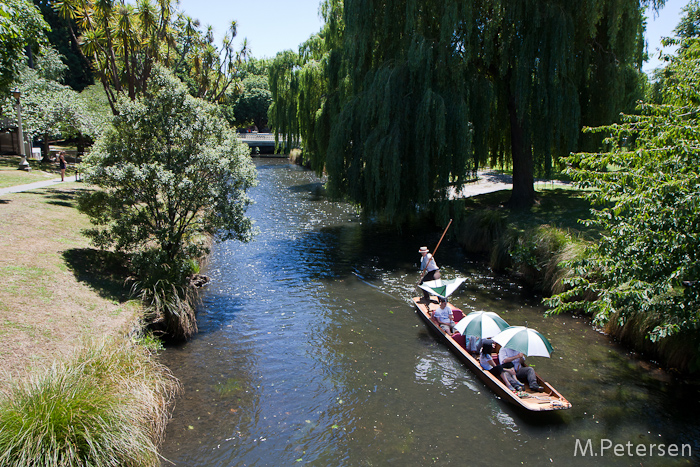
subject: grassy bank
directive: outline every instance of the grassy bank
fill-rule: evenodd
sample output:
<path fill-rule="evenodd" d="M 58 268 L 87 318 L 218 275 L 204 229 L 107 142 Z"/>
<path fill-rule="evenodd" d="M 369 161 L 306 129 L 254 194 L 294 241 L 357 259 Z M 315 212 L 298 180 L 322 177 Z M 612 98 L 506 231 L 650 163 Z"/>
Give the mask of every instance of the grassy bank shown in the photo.
<path fill-rule="evenodd" d="M 559 266 L 563 262 L 577 257 L 582 253 L 586 243 L 594 240 L 600 233 L 591 228 L 584 227 L 578 220 L 590 218 L 590 206 L 582 191 L 572 189 L 555 188 L 539 190 L 538 203 L 528 211 L 511 211 L 502 207 L 511 195 L 509 190 L 498 191 L 461 200 L 456 203 L 456 237 L 467 252 L 484 255 L 492 269 L 503 272 L 507 271 L 520 277 L 539 292 L 546 294 L 557 292 L 562 279 L 568 272 Z"/>
<path fill-rule="evenodd" d="M 583 191 L 573 189 L 547 188 L 538 190 L 538 203 L 528 211 L 511 211 L 501 206 L 510 198 L 510 189 L 455 201 L 456 237 L 467 252 L 482 255 L 494 270 L 515 275 L 545 297 L 563 291 L 562 279 L 572 275 L 572 271 L 563 264 L 568 261 L 584 258 L 586 246 L 600 237 L 600 231 L 579 222 L 590 218 L 590 206 Z M 698 360 L 697 355 L 698 344 L 696 336 L 676 335 L 656 343 L 650 341 L 646 336 L 658 323 L 653 316 L 644 316 L 640 314 L 622 325 L 614 315 L 603 330 L 611 336 L 635 351 L 673 371 L 684 373 L 694 370 Z"/>
<path fill-rule="evenodd" d="M 127 335 L 137 326 L 141 310 L 140 302 L 129 299 L 125 284 L 126 270 L 118 256 L 93 249 L 80 231 L 90 225 L 88 219 L 75 208 L 77 195 L 86 188 L 80 183 L 68 182 L 29 192 L 0 195 L 0 239 L 0 269 L 4 285 L 0 290 L 0 357 L 3 361 L 0 377 L 0 449 L 0 465 L 160 465 L 155 448 L 161 440 L 168 413 L 167 407 L 177 388 L 176 382 L 165 368 L 157 364 L 143 347 L 133 345 Z M 0 171 L 0 186 L 15 185 L 17 174 Z M 31 174 L 21 173 L 20 183 L 32 183 L 40 172 L 34 169 Z"/>
<path fill-rule="evenodd" d="M 0 271 L 5 285 L 0 290 L 0 336 L 3 342 L 0 351 L 4 369 L 11 374 L 16 374 L 42 366 L 53 357 L 70 352 L 76 344 L 87 337 L 98 335 L 110 335 L 127 332 L 135 320 L 138 304 L 127 300 L 119 263 L 112 256 L 91 248 L 80 230 L 88 226 L 88 219 L 75 209 L 75 198 L 84 186 L 78 183 L 64 183 L 51 188 L 0 196 L 0 243 L 3 253 L 0 257 Z"/>

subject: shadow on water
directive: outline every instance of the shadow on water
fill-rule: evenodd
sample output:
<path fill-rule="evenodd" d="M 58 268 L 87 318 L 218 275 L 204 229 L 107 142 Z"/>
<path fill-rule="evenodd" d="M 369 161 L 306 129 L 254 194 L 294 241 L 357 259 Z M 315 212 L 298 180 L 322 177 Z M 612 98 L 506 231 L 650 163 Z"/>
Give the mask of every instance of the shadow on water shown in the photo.
<path fill-rule="evenodd" d="M 327 192 L 325 188 L 324 183 L 320 182 L 316 182 L 307 184 L 292 186 L 287 189 L 293 193 L 306 193 L 312 196 L 311 201 L 317 201 L 326 200 Z"/>
<path fill-rule="evenodd" d="M 229 325 L 234 325 L 237 319 L 246 312 L 247 294 L 246 290 L 238 290 L 238 296 L 226 291 L 214 291 L 216 284 L 210 284 L 202 292 L 206 295 L 197 308 L 198 332 L 194 339 L 216 332 Z"/>
<path fill-rule="evenodd" d="M 103 297 L 121 302 L 128 300 L 128 290 L 123 283 L 128 275 L 128 270 L 122 256 L 115 253 L 89 248 L 67 249 L 63 254 L 64 259 L 76 278 L 81 282 L 85 283 Z"/>

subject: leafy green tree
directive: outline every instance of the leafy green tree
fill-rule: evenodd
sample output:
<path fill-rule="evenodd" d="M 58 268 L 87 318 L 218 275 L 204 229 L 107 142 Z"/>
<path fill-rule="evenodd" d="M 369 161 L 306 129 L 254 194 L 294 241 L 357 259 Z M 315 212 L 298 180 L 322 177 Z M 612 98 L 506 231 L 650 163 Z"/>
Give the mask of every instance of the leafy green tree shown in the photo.
<path fill-rule="evenodd" d="M 692 0 L 682 9 L 683 14 L 679 23 L 674 30 L 675 36 L 662 38 L 662 45 L 667 46 L 678 46 L 677 55 L 665 55 L 661 57 L 667 65 L 654 71 L 654 81 L 649 88 L 648 101 L 659 104 L 678 102 L 678 96 L 676 84 L 678 69 L 685 70 L 686 60 L 696 45 L 696 39 L 700 39 L 700 7 L 697 0 Z M 680 80 L 686 79 L 682 73 Z"/>
<path fill-rule="evenodd" d="M 452 186 L 464 183 L 481 163 L 499 161 L 513 167 L 513 189 L 510 206 L 527 206 L 534 202 L 534 174 L 549 172 L 559 157 L 578 147 L 581 125 L 609 123 L 634 98 L 643 55 L 643 0 L 571 2 L 567 0 L 481 0 L 476 2 L 399 0 L 357 2 L 329 0 L 323 5 L 327 24 L 319 35 L 324 44 L 292 60 L 279 55 L 271 73 L 273 125 L 280 131 L 296 131 L 311 149 L 310 159 L 317 170 L 327 170 L 331 192 L 349 197 L 370 212 L 383 213 L 390 217 L 404 217 L 432 201 L 446 198 Z"/>
<path fill-rule="evenodd" d="M 40 138 L 44 141 L 44 158 L 48 159 L 49 151 L 48 145 L 51 138 L 67 138 L 76 136 L 97 137 L 104 129 L 107 122 L 85 107 L 77 92 L 59 82 L 66 68 L 56 51 L 46 46 L 36 58 L 35 68 L 31 69 L 26 65 L 21 65 L 19 76 L 15 83 L 21 94 L 21 100 L 24 131 L 30 141 Z M 3 114 L 10 115 L 14 113 L 13 103 L 8 99 L 2 107 Z"/>
<path fill-rule="evenodd" d="M 597 323 L 606 323 L 613 318 L 622 324 L 641 316 L 649 328 L 645 330 L 653 342 L 677 333 L 696 333 L 700 322 L 700 252 L 698 248 L 700 209 L 700 123 L 700 40 L 696 33 L 683 35 L 684 28 L 679 28 L 679 54 L 671 59 L 664 72 L 668 78 L 663 89 L 665 104 L 641 104 L 640 115 L 625 115 L 622 124 L 599 127 L 591 130 L 606 135 L 607 151 L 575 154 L 569 158 L 570 173 L 581 185 L 595 189 L 590 196 L 597 206 L 593 222 L 605 231 L 601 241 L 590 247 L 587 259 L 574 263 L 576 276 L 567 281 L 571 289 L 546 301 L 554 313 L 581 308 L 592 314 Z M 698 3 L 692 2 L 681 24 L 687 25 L 688 18 L 698 18 Z M 583 300 L 592 295 L 596 300 Z"/>
<path fill-rule="evenodd" d="M 187 338 L 196 330 L 188 279 L 196 270 L 195 261 L 207 251 L 208 238 L 250 240 L 252 232 L 252 221 L 244 215 L 250 201 L 245 191 L 255 184 L 255 170 L 249 158 L 249 149 L 239 140 L 222 118 L 216 106 L 190 96 L 182 83 L 165 70 L 156 67 L 144 99 L 121 100 L 111 130 L 98 140 L 85 161 L 85 180 L 101 189 L 90 193 L 80 200 L 80 207 L 96 226 L 87 232 L 97 246 L 130 253 L 137 276 L 136 289 L 153 311 L 153 321 L 161 323 L 170 337 Z"/>
<path fill-rule="evenodd" d="M 231 124 L 241 126 L 253 123 L 260 131 L 268 125 L 268 112 L 272 99 L 269 84 L 267 61 L 253 59 L 243 64 L 240 72 L 241 80 L 241 91 L 230 97 L 233 103 L 226 105 L 227 118 Z"/>
<path fill-rule="evenodd" d="M 14 81 L 19 76 L 20 66 L 25 60 L 24 51 L 26 47 L 42 43 L 45 37 L 44 32 L 48 29 L 48 25 L 43 19 L 40 13 L 31 2 L 24 0 L 4 0 L 0 5 L 0 96 L 6 97 Z"/>

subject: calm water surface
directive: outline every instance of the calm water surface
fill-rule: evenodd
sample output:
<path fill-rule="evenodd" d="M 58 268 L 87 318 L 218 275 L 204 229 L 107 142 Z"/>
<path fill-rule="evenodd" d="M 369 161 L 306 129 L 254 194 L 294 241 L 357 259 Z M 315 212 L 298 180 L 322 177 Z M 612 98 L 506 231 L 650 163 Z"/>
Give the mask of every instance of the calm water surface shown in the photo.
<path fill-rule="evenodd" d="M 401 232 L 362 222 L 350 206 L 326 200 L 321 183 L 312 173 L 277 159 L 257 159 L 260 185 L 250 192 L 257 203 L 248 211 L 260 232 L 252 243 L 229 242 L 216 245 L 206 272 L 214 281 L 205 291 L 199 317 L 200 332 L 189 344 L 166 350 L 161 357 L 185 386 L 168 429 L 162 455 L 179 466 L 319 466 L 528 465 L 697 465 L 700 461 L 700 415 L 697 388 L 669 385 L 669 379 L 652 365 L 639 362 L 581 319 L 565 316 L 545 319 L 538 299 L 507 277 L 495 276 L 483 266 L 463 256 L 456 246 L 444 240 L 436 256 L 444 277 L 464 276 L 468 280 L 451 300 L 465 311 L 479 310 L 496 311 L 511 324 L 527 324 L 548 336 L 556 349 L 551 359 L 531 358 L 530 363 L 574 404 L 570 411 L 545 414 L 525 414 L 499 399 L 427 331 L 409 303 L 418 275 L 419 245 L 435 246 L 440 235 L 418 226 Z M 684 457 L 647 455 L 652 444 L 686 445 Z M 600 454 L 603 441 L 623 445 L 624 456 L 616 456 L 612 447 Z M 576 450 L 577 440 L 584 447 L 589 439 L 598 456 Z M 639 445 L 648 450 L 646 456 L 635 455 Z"/>

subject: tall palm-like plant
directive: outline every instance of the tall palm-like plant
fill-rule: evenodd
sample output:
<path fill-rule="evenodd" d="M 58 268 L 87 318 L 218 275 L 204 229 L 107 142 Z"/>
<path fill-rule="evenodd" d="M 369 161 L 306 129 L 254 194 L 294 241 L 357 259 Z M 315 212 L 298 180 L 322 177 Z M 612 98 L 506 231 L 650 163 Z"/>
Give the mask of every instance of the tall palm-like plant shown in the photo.
<path fill-rule="evenodd" d="M 56 3 L 55 8 L 61 17 L 74 19 L 82 35 L 78 38 L 83 54 L 91 58 L 97 75 L 105 88 L 112 111 L 116 114 L 117 110 L 115 105 L 118 95 L 125 94 L 132 100 L 145 91 L 154 63 L 164 61 L 161 44 L 173 44 L 172 38 L 168 36 L 172 33 L 171 22 L 174 9 L 171 0 L 158 0 L 155 4 L 150 0 L 139 0 L 135 6 L 126 4 L 124 0 L 64 0 Z M 74 37 L 77 32 L 70 30 Z"/>
<path fill-rule="evenodd" d="M 183 15 L 178 21 L 177 28 L 180 40 L 176 42 L 174 71 L 184 81 L 188 83 L 191 94 L 211 102 L 221 102 L 233 86 L 237 90 L 242 90 L 239 70 L 248 57 L 249 50 L 245 39 L 239 50 L 234 50 L 233 41 L 237 33 L 237 21 L 232 21 L 220 48 L 214 44 L 213 29 L 209 26 L 203 31 L 199 31 L 199 23 L 191 18 Z"/>
<path fill-rule="evenodd" d="M 83 55 L 91 59 L 98 77 L 105 88 L 113 113 L 117 114 L 116 101 L 119 95 L 125 95 L 132 100 L 144 93 L 155 64 L 159 63 L 172 67 L 177 74 L 188 83 L 192 95 L 213 102 L 220 102 L 230 89 L 240 83 L 237 70 L 247 57 L 248 49 L 245 40 L 240 50 L 234 50 L 232 43 L 237 31 L 237 23 L 233 20 L 220 48 L 215 45 L 213 32 L 210 26 L 203 32 L 199 30 L 199 22 L 181 13 L 176 16 L 173 0 L 137 0 L 135 5 L 127 4 L 125 0 L 61 0 L 54 5 L 60 16 L 75 20 L 81 37 L 76 37 L 77 31 L 70 29 L 74 39 L 80 44 Z"/>

